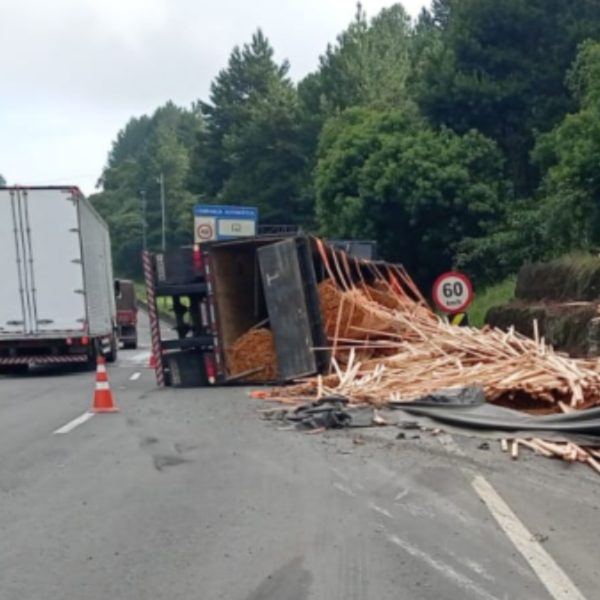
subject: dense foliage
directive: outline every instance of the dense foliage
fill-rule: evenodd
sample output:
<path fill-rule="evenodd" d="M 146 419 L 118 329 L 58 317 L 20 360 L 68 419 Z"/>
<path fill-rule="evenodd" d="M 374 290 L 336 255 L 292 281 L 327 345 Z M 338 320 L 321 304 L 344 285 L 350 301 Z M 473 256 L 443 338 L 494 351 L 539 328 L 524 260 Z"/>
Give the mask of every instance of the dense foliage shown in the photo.
<path fill-rule="evenodd" d="M 378 240 L 382 251 L 389 259 L 403 262 L 412 273 L 425 283 L 435 274 L 452 266 L 457 244 L 467 236 L 474 237 L 484 236 L 502 214 L 505 185 L 502 178 L 502 158 L 495 144 L 477 132 L 471 131 L 461 136 L 447 129 L 437 131 L 428 126 L 412 111 L 379 111 L 364 108 L 349 110 L 326 124 L 321 139 L 316 177 L 317 203 L 317 216 L 325 235 L 351 238 L 366 237 Z"/>
<path fill-rule="evenodd" d="M 161 242 L 161 219 L 160 176 L 164 176 L 167 220 L 167 241 L 171 244 L 188 243 L 192 226 L 192 208 L 196 199 L 189 189 L 188 183 L 192 150 L 198 133 L 202 127 L 202 119 L 198 109 L 186 110 L 169 103 L 149 117 L 132 118 L 118 136 L 109 155 L 108 161 L 99 181 L 104 191 L 91 197 L 92 202 L 110 225 L 113 248 L 113 257 L 118 271 L 127 275 L 136 275 L 140 273 L 140 255 L 143 243 L 144 220 L 146 221 L 148 247 L 158 248 Z M 143 211 L 143 199 L 147 210 Z"/>
<path fill-rule="evenodd" d="M 292 223 L 328 236 L 378 239 L 384 257 L 405 263 L 425 286 L 442 270 L 454 266 L 467 270 L 478 283 L 494 282 L 515 271 L 524 262 L 570 249 L 600 246 L 600 3 L 587 0 L 437 0 L 413 22 L 399 3 L 369 19 L 359 5 L 354 20 L 324 51 L 317 69 L 296 84 L 288 76 L 289 64 L 275 61 L 273 48 L 260 29 L 247 44 L 234 48 L 228 63 L 213 81 L 209 98 L 186 109 L 167 104 L 152 115 L 133 118 L 117 136 L 101 178 L 102 190 L 93 200 L 111 224 L 118 270 L 134 273 L 138 268 L 142 237 L 141 191 L 147 199 L 148 245 L 160 245 L 159 175 L 164 174 L 169 245 L 191 242 L 191 206 L 198 201 L 258 205 L 262 223 Z"/>

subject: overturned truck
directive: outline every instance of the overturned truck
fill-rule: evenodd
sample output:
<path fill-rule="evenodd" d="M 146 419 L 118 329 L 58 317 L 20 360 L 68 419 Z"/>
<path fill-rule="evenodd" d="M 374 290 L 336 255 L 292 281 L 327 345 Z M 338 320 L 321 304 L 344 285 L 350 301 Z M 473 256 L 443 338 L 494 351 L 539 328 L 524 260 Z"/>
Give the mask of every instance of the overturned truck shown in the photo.
<path fill-rule="evenodd" d="M 327 299 L 326 289 L 321 284 L 325 281 L 352 281 L 359 285 L 368 286 L 382 280 L 396 283 L 402 279 L 402 268 L 396 265 L 351 256 L 311 236 L 299 235 L 291 237 L 264 236 L 208 243 L 192 248 L 184 248 L 166 253 L 145 254 L 144 259 L 152 339 L 158 385 L 193 386 L 248 382 L 257 383 L 285 382 L 325 372 L 329 369 L 328 331 L 336 326 L 322 305 Z M 159 319 L 156 299 L 162 296 L 171 297 L 175 321 L 170 335 L 162 335 L 165 327 Z"/>

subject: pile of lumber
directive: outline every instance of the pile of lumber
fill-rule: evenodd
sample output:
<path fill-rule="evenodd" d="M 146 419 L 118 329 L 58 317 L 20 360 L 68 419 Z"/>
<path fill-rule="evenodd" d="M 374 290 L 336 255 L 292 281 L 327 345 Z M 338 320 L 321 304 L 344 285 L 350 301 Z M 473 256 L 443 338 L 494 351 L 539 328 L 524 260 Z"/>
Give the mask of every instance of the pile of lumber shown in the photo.
<path fill-rule="evenodd" d="M 272 382 L 278 380 L 277 359 L 273 335 L 268 328 L 259 328 L 250 330 L 236 340 L 226 353 L 228 370 L 230 377 L 237 377 L 249 382 Z"/>
<path fill-rule="evenodd" d="M 272 397 L 292 402 L 318 398 L 325 394 L 343 395 L 354 403 L 367 403 L 379 406 L 408 402 L 441 389 L 478 384 L 483 387 L 488 401 L 534 413 L 562 412 L 566 407 L 583 408 L 600 404 L 600 372 L 596 361 L 571 359 L 555 352 L 538 337 L 530 339 L 511 330 L 463 328 L 454 327 L 432 313 L 423 302 L 411 300 L 407 295 L 399 299 L 399 308 L 391 308 L 368 296 L 366 291 L 356 288 L 340 290 L 328 279 L 319 286 L 326 328 L 332 353 L 331 374 L 304 381 L 295 386 L 273 390 Z M 398 296 L 398 292 L 391 285 L 386 293 Z"/>
<path fill-rule="evenodd" d="M 276 388 L 260 396 L 293 405 L 330 396 L 343 396 L 352 404 L 368 404 L 378 407 L 402 405 L 437 391 L 471 385 L 481 385 L 487 401 L 533 414 L 548 414 L 580 410 L 600 405 L 600 368 L 597 360 L 577 360 L 556 352 L 539 336 L 535 325 L 533 338 L 525 337 L 512 329 L 508 331 L 487 327 L 481 330 L 468 327 L 454 327 L 433 313 L 406 273 L 398 270 L 397 277 L 379 278 L 367 283 L 344 277 L 343 269 L 326 264 L 329 276 L 319 287 L 321 307 L 331 355 L 331 373 L 303 380 L 292 386 Z M 517 443 L 537 450 L 542 454 L 577 460 L 585 460 L 595 468 L 597 455 L 581 447 L 574 453 L 573 444 L 562 446 L 525 440 Z"/>

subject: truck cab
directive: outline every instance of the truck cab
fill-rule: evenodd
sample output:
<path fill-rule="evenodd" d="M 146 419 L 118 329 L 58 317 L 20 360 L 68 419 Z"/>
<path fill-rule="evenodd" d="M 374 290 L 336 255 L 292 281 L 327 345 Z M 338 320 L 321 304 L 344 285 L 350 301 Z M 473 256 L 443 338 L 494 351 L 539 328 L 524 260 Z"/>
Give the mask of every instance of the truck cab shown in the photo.
<path fill-rule="evenodd" d="M 117 318 L 118 334 L 119 340 L 123 343 L 123 347 L 127 349 L 136 349 L 138 345 L 137 323 L 138 313 L 137 298 L 134 284 L 131 280 L 117 279 L 115 282 L 115 295 L 117 310 Z"/>

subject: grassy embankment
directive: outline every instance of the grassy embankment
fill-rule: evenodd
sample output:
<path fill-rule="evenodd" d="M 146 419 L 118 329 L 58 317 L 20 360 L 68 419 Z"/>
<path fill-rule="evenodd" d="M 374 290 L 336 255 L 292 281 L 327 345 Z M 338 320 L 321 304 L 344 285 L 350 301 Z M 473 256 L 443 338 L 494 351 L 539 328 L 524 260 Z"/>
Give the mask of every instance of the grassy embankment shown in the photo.
<path fill-rule="evenodd" d="M 506 303 L 513 299 L 516 285 L 516 276 L 512 276 L 504 280 L 479 292 L 475 291 L 474 301 L 468 312 L 469 316 L 470 324 L 475 327 L 482 327 L 484 323 L 484 319 L 487 312 L 492 306 Z"/>

